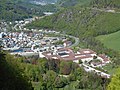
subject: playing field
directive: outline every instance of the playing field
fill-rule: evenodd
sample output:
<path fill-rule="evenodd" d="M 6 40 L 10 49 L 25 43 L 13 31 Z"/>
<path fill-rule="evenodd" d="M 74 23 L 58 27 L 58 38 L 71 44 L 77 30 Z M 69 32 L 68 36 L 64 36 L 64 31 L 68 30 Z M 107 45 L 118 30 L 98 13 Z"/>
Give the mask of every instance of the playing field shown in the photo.
<path fill-rule="evenodd" d="M 107 35 L 102 35 L 97 37 L 97 39 L 101 41 L 103 43 L 105 43 L 103 44 L 109 48 L 111 48 L 115 50 L 120 51 L 120 31 Z"/>

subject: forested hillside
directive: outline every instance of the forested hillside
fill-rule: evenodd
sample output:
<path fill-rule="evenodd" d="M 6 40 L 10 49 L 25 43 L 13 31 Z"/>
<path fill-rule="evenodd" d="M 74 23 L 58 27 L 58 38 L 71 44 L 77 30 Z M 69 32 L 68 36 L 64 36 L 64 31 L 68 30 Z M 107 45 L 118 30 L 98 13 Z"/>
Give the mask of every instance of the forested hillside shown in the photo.
<path fill-rule="evenodd" d="M 58 30 L 65 31 L 70 34 L 73 34 L 77 36 L 78 32 L 76 34 L 76 31 L 80 31 L 80 34 L 78 36 L 82 35 L 87 36 L 91 35 L 94 36 L 98 35 L 105 34 L 117 31 L 120 29 L 120 24 L 119 17 L 120 19 L 120 14 L 111 7 L 117 8 L 119 7 L 116 7 L 120 5 L 120 2 L 117 0 L 92 0 L 90 4 L 92 3 L 92 7 L 93 6 L 97 5 L 95 6 L 99 7 L 98 9 L 94 8 L 91 8 L 91 6 L 87 7 L 81 7 L 78 5 L 77 5 L 72 8 L 67 9 L 60 12 L 51 16 L 43 18 L 42 20 L 31 23 L 33 24 L 33 27 L 46 28 L 53 28 Z M 84 2 L 81 0 L 77 0 L 73 2 Z M 107 7 L 111 6 L 110 7 L 112 8 L 108 8 L 108 12 L 107 10 L 103 10 Z M 114 12 L 109 12 L 109 10 L 114 10 Z M 104 9 L 100 8 L 103 6 L 104 6 Z M 71 1 L 71 4 L 73 1 L 71 0 Z M 98 6 L 100 5 L 101 7 Z M 109 3 L 111 4 L 108 4 Z"/>
<path fill-rule="evenodd" d="M 58 4 L 62 7 L 66 7 L 64 8 L 68 7 L 66 8 L 74 6 L 78 4 L 78 5 L 83 6 L 89 5 L 92 0 L 60 0 L 59 2 L 58 0 Z"/>
<path fill-rule="evenodd" d="M 69 7 L 74 6 L 78 4 L 82 6 L 90 6 L 100 8 L 109 8 L 107 9 L 112 8 L 120 8 L 120 3 L 119 5 L 120 1 L 118 0 L 59 0 L 58 2 L 61 7 Z"/>
<path fill-rule="evenodd" d="M 104 8 L 119 8 L 120 10 L 120 0 L 93 0 L 93 2 L 91 2 L 91 4 L 93 7 Z"/>
<path fill-rule="evenodd" d="M 24 19 L 25 18 L 29 18 L 33 16 L 34 15 L 40 16 L 43 15 L 43 12 L 50 11 L 52 12 L 56 12 L 57 10 L 55 5 L 49 5 L 49 4 L 45 6 L 32 4 L 29 2 L 27 1 L 29 0 L 14 0 L 16 1 L 12 0 L 0 0 L 0 19 L 3 20 L 7 20 L 11 21 Z"/>
<path fill-rule="evenodd" d="M 32 23 L 33 24 L 28 26 L 32 27 L 47 28 L 51 28 L 62 31 L 66 31 L 66 33 L 70 34 L 74 34 L 76 36 L 81 37 L 79 36 L 84 36 L 84 37 L 92 35 L 93 36 L 114 32 L 120 29 L 120 24 L 119 17 L 120 19 L 120 14 L 111 13 L 107 12 L 106 14 L 106 12 L 102 12 L 98 10 L 87 8 L 82 8 L 74 7 L 76 8 L 68 9 L 60 13 L 56 14 L 52 16 L 46 17 L 45 18 L 40 20 L 41 21 L 36 21 Z M 80 32 L 77 32 L 78 31 Z"/>
<path fill-rule="evenodd" d="M 1 9 L 0 14 L 0 19 L 5 20 L 13 20 L 26 18 L 31 17 L 33 16 L 29 15 L 33 12 L 31 11 L 29 7 L 29 9 L 27 8 L 23 5 L 23 6 L 19 4 L 16 2 L 9 0 L 0 0 L 0 11 Z"/>

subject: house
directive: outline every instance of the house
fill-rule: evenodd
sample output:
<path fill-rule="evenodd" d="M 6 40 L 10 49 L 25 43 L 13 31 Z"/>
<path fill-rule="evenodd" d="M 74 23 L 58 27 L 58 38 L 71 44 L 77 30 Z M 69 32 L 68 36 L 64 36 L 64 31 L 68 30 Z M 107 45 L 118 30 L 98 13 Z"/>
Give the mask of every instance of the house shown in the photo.
<path fill-rule="evenodd" d="M 91 53 L 80 53 L 82 54 L 78 53 L 80 54 L 74 52 L 72 49 L 68 48 L 64 48 L 56 49 L 58 48 L 54 49 L 53 51 L 49 52 L 44 52 L 43 54 L 45 58 L 50 59 L 57 59 L 67 61 L 72 61 L 78 63 L 79 63 L 79 61 L 80 59 L 83 63 L 88 62 L 92 60 L 93 60 L 93 56 L 91 55 L 96 52 L 92 52 L 92 54 Z"/>
<path fill-rule="evenodd" d="M 90 54 L 76 54 L 75 57 L 75 61 L 73 61 L 79 63 L 79 59 L 80 60 L 84 63 L 87 62 L 91 62 L 89 61 L 93 60 L 93 56 Z"/>
<path fill-rule="evenodd" d="M 92 56 L 97 56 L 97 53 L 92 50 L 88 49 L 82 49 L 78 51 L 77 54 L 90 54 Z"/>
<path fill-rule="evenodd" d="M 72 42 L 70 41 L 66 41 L 63 43 L 64 47 L 66 47 L 72 45 Z"/>
<path fill-rule="evenodd" d="M 108 55 L 102 54 L 97 55 L 101 58 L 102 58 L 103 62 L 107 64 L 108 63 L 110 63 L 110 57 L 106 56 Z"/>

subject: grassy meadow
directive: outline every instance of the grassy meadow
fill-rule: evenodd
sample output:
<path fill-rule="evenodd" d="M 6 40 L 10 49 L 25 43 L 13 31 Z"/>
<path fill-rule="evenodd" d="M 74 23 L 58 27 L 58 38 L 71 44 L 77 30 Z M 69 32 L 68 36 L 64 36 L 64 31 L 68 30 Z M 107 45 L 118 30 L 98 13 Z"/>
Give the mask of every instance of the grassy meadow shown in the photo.
<path fill-rule="evenodd" d="M 105 46 L 109 48 L 113 49 L 117 51 L 120 51 L 120 31 L 116 32 L 111 34 L 98 36 L 97 39 L 101 41 L 103 43 L 104 43 Z"/>

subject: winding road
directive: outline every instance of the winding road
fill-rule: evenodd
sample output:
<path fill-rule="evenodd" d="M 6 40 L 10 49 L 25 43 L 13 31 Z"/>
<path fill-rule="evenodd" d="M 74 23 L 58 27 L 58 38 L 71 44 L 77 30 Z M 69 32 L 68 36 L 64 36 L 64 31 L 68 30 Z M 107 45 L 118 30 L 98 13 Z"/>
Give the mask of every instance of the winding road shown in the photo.
<path fill-rule="evenodd" d="M 75 41 L 75 43 L 68 47 L 71 47 L 69 48 L 73 47 L 78 46 L 80 42 L 79 39 L 79 38 L 69 35 L 66 35 L 69 37 L 74 39 Z"/>

